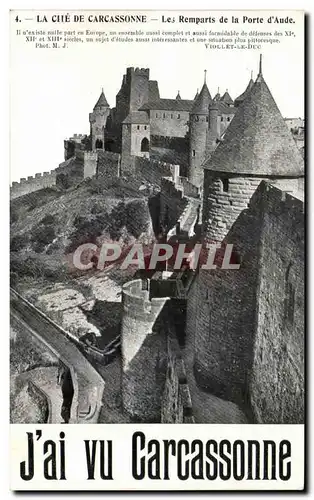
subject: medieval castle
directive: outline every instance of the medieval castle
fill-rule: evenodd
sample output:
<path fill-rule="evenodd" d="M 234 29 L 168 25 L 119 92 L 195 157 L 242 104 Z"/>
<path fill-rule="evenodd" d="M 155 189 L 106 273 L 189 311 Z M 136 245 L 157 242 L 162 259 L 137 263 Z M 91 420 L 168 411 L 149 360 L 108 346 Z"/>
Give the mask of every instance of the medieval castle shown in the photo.
<path fill-rule="evenodd" d="M 91 177 L 138 177 L 144 183 L 158 185 L 160 189 L 160 221 L 168 241 L 232 242 L 238 254 L 240 269 L 199 270 L 176 273 L 157 272 L 153 277 L 134 280 L 124 286 L 122 291 L 123 319 L 121 327 L 122 373 L 122 398 L 124 411 L 135 421 L 154 422 L 210 422 L 202 412 L 202 398 L 194 399 L 194 388 L 201 391 L 205 402 L 208 393 L 235 403 L 246 411 L 250 422 L 269 423 L 302 423 L 304 416 L 304 163 L 304 122 L 298 119 L 284 120 L 264 79 L 261 59 L 258 76 L 250 81 L 242 94 L 233 101 L 228 92 L 211 96 L 206 81 L 193 100 L 182 100 L 179 92 L 175 99 L 160 99 L 157 81 L 149 80 L 149 69 L 128 68 L 116 98 L 116 107 L 110 108 L 103 91 L 89 116 L 90 136 L 77 135 L 65 142 L 65 160 L 52 174 L 54 183 L 65 188 Z M 12 186 L 12 196 L 19 196 L 28 191 L 26 182 Z M 179 282 L 184 283 L 185 294 L 180 292 Z"/>

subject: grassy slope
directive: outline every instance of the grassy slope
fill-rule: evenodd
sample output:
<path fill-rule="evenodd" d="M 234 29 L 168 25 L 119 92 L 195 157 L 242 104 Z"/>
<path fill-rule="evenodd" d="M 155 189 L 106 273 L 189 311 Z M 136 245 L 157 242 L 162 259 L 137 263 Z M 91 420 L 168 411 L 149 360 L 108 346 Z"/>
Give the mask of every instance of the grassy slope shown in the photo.
<path fill-rule="evenodd" d="M 23 272 L 21 262 L 31 258 L 35 262 L 51 269 L 58 269 L 64 267 L 65 256 L 70 253 L 80 244 L 88 241 L 99 243 L 102 237 L 106 239 L 121 240 L 128 244 L 141 236 L 152 237 L 151 224 L 147 202 L 147 198 L 136 188 L 129 187 L 121 180 L 102 182 L 95 180 L 88 180 L 65 192 L 49 189 L 44 190 L 21 197 L 11 202 L 11 240 L 15 241 L 14 251 L 11 250 L 12 269 L 19 275 Z M 44 231 L 44 243 L 38 245 L 38 233 L 40 237 Z"/>

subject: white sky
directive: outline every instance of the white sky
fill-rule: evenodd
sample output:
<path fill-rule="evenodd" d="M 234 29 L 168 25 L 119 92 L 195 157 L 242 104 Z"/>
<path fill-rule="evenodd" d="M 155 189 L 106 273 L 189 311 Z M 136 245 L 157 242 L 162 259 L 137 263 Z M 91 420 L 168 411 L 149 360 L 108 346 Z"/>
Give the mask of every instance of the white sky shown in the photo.
<path fill-rule="evenodd" d="M 102 88 L 111 107 L 115 106 L 115 96 L 120 88 L 123 74 L 128 66 L 150 67 L 150 79 L 158 80 L 161 97 L 174 98 L 179 90 L 182 98 L 192 99 L 203 83 L 205 69 L 207 69 L 207 83 L 212 94 L 216 93 L 218 86 L 221 94 L 227 89 L 233 98 L 243 92 L 249 80 L 251 70 L 256 78 L 260 51 L 218 51 L 206 49 L 204 44 L 181 44 L 177 43 L 151 44 L 144 43 L 96 44 L 72 44 L 71 48 L 62 50 L 35 49 L 32 44 L 27 44 L 22 37 L 15 36 L 16 25 L 13 12 L 11 23 L 11 69 L 10 73 L 11 111 L 11 181 L 55 168 L 63 161 L 63 140 L 77 133 L 89 133 L 88 113 L 92 111 Z M 281 37 L 281 43 L 266 46 L 263 50 L 263 75 L 284 117 L 303 117 L 304 85 L 303 32 L 303 14 L 295 11 L 291 13 L 297 24 L 282 27 L 278 25 L 210 25 L 174 24 L 135 25 L 129 26 L 118 24 L 96 23 L 58 25 L 54 23 L 27 23 L 28 29 L 62 29 L 119 30 L 128 29 L 208 30 L 217 31 L 222 29 L 253 30 L 268 31 L 278 29 L 294 29 L 295 37 Z M 233 15 L 242 16 L 240 12 L 186 12 L 186 16 Z M 170 16 L 178 13 L 165 12 Z M 264 11 L 263 16 L 270 14 Z M 50 10 L 49 17 L 54 13 Z"/>

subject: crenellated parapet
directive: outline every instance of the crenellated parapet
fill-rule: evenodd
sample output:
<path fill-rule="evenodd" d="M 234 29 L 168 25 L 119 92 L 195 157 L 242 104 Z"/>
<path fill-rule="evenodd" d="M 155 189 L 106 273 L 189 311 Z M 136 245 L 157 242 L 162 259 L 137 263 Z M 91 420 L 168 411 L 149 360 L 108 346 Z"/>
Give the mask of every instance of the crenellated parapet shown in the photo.
<path fill-rule="evenodd" d="M 12 182 L 12 186 L 10 188 L 10 198 L 13 199 L 35 191 L 56 185 L 56 169 L 48 172 L 38 173 L 33 176 L 29 176 L 26 178 L 21 178 L 19 182 Z"/>

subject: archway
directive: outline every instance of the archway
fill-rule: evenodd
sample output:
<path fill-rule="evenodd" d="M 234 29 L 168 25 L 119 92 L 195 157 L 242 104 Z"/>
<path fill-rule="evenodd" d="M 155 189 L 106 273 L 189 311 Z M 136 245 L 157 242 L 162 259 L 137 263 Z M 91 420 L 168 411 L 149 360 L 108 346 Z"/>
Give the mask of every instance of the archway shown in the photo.
<path fill-rule="evenodd" d="M 142 139 L 141 144 L 141 152 L 149 152 L 149 141 L 146 137 Z"/>
<path fill-rule="evenodd" d="M 101 139 L 97 139 L 95 143 L 95 149 L 103 149 L 103 141 Z"/>

